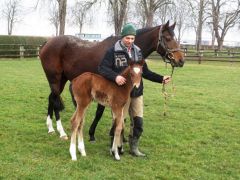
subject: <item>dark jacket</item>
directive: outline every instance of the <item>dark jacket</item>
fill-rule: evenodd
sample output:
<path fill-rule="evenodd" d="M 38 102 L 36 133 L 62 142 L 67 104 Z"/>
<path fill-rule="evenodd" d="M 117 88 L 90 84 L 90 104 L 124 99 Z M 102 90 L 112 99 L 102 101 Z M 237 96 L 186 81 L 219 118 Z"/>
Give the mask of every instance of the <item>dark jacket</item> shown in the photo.
<path fill-rule="evenodd" d="M 105 55 L 98 68 L 99 74 L 110 80 L 115 82 L 116 77 L 128 66 L 128 60 L 130 60 L 129 54 L 128 53 L 126 49 L 121 43 L 121 41 L 118 41 L 114 46 L 107 51 Z M 143 68 L 143 73 L 142 75 L 144 78 L 154 82 L 162 83 L 163 79 L 163 76 L 155 73 L 149 70 L 147 65 L 148 64 L 144 63 Z M 133 45 L 131 51 L 132 56 L 131 59 L 137 62 L 143 59 L 142 54 L 140 48 L 135 45 Z M 131 93 L 131 97 L 138 97 L 142 95 L 143 95 L 143 83 L 141 80 L 141 84 L 138 89 L 135 86 Z"/>

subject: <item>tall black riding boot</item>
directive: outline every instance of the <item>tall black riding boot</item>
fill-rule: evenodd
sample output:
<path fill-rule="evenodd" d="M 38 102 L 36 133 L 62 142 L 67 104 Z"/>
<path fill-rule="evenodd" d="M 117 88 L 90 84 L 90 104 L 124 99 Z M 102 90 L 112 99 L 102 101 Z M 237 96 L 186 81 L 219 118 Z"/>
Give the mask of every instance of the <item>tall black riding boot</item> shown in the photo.
<path fill-rule="evenodd" d="M 135 137 L 133 137 L 129 136 L 129 141 L 130 153 L 135 156 L 142 157 L 147 156 L 145 154 L 139 151 L 138 146 L 138 141 L 140 140 Z"/>

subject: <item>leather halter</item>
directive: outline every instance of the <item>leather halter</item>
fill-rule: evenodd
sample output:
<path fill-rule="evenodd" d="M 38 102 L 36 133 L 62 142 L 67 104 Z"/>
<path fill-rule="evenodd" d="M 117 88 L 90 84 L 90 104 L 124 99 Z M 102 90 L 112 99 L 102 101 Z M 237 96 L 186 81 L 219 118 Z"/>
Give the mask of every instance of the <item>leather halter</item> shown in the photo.
<path fill-rule="evenodd" d="M 161 55 L 164 61 L 164 62 L 169 63 L 170 63 L 175 60 L 173 53 L 178 51 L 182 51 L 181 50 L 180 48 L 172 49 L 170 49 L 168 48 L 166 43 L 163 38 L 163 30 L 161 25 L 159 29 L 159 34 L 157 46 L 156 50 L 158 54 L 159 53 Z M 164 55 L 158 51 L 159 47 L 160 46 L 161 46 L 165 52 L 165 54 Z"/>

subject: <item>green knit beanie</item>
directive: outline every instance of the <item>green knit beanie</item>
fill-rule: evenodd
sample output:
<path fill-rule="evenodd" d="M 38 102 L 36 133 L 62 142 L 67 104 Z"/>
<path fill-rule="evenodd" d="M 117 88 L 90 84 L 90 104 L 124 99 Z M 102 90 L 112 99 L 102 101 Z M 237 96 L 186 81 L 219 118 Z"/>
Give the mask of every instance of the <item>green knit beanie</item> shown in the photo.
<path fill-rule="evenodd" d="M 122 30 L 121 33 L 122 37 L 129 35 L 133 35 L 136 36 L 136 30 L 133 24 L 129 23 L 124 25 Z"/>

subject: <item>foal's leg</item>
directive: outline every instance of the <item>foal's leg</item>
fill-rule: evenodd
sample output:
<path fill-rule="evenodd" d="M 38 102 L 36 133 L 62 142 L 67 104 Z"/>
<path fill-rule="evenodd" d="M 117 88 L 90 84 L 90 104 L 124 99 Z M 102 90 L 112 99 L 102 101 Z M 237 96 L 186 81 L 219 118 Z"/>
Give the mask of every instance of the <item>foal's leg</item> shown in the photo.
<path fill-rule="evenodd" d="M 72 160 L 75 161 L 77 160 L 76 151 L 76 140 L 77 132 L 79 124 L 77 117 L 77 110 L 76 110 L 73 115 L 71 119 L 72 130 L 71 139 L 69 151 L 71 156 Z"/>
<path fill-rule="evenodd" d="M 82 114 L 81 121 L 79 125 L 78 132 L 78 149 L 82 156 L 86 156 L 84 141 L 83 136 L 84 118 L 85 120 L 85 112 L 87 108 L 87 106 L 83 111 L 82 109 Z"/>
<path fill-rule="evenodd" d="M 115 123 L 116 125 L 115 129 L 114 138 L 111 151 L 113 152 L 111 153 L 113 153 L 116 160 L 120 160 L 119 151 L 118 153 L 118 148 L 120 148 L 122 146 L 121 135 L 123 123 L 123 109 L 118 107 L 119 108 L 113 109 L 112 108 L 113 114 L 113 119 L 115 119 Z"/>

